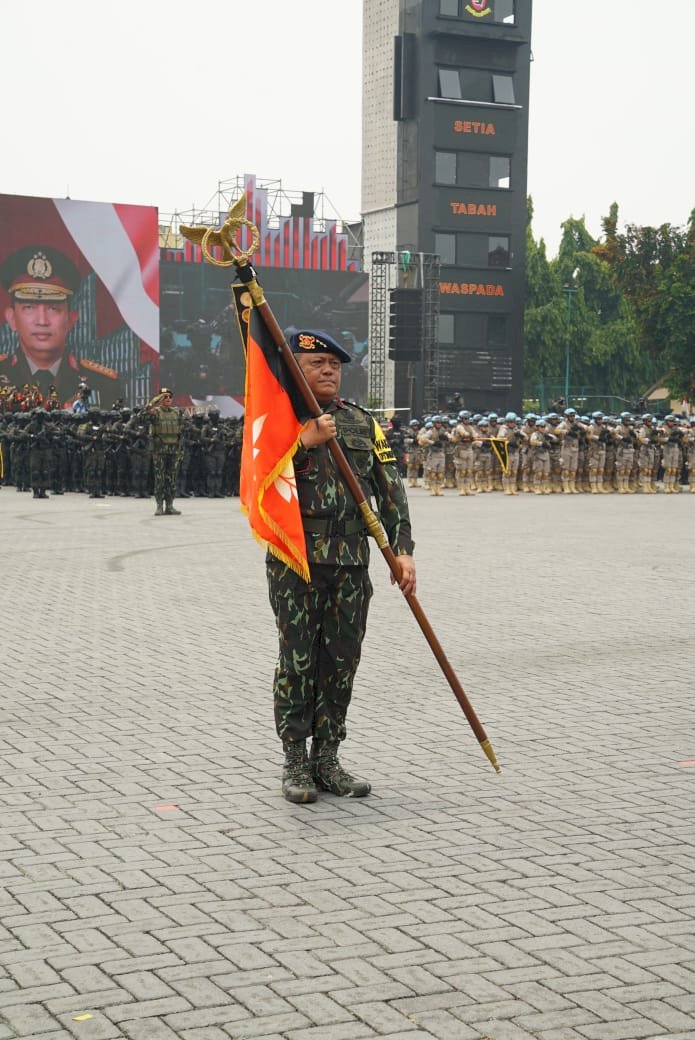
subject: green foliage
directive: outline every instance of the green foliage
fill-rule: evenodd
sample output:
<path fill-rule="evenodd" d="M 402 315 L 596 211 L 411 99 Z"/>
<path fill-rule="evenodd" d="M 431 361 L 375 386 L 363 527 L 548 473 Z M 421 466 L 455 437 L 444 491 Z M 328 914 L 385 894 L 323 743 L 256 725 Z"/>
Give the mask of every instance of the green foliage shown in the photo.
<path fill-rule="evenodd" d="M 534 242 L 531 229 L 532 203 L 529 198 L 526 251 L 526 281 L 525 338 L 525 382 L 532 396 L 540 381 L 551 376 L 560 370 L 564 353 L 564 332 L 563 303 L 560 293 L 560 283 L 546 256 L 546 250 L 544 241 Z"/>
<path fill-rule="evenodd" d="M 529 199 L 527 233 L 527 281 L 525 331 L 525 393 L 532 397 L 544 382 L 563 387 L 569 357 L 570 387 L 582 386 L 597 395 L 611 395 L 635 400 L 667 371 L 671 372 L 672 390 L 682 392 L 691 387 L 695 371 L 695 212 L 691 217 L 687 233 L 667 225 L 657 229 L 630 227 L 618 234 L 618 207 L 615 202 L 603 222 L 603 238 L 596 242 L 586 228 L 584 218 L 569 217 L 562 226 L 563 233 L 557 257 L 548 261 L 544 241 L 535 242 L 532 231 L 533 205 Z"/>

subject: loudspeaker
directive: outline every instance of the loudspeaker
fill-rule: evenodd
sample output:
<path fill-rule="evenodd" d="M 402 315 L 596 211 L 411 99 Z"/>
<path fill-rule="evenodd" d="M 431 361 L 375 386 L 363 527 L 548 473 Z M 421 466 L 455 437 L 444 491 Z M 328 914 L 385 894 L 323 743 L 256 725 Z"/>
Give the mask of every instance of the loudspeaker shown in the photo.
<path fill-rule="evenodd" d="M 392 289 L 390 295 L 389 347 L 388 352 L 389 359 L 397 361 L 419 361 L 422 355 L 424 293 L 422 289 Z"/>

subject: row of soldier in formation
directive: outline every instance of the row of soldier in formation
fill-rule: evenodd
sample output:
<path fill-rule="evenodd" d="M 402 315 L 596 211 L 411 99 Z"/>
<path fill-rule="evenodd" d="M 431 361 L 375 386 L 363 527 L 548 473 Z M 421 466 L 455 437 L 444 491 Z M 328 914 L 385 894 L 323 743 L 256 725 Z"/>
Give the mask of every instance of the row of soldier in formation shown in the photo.
<path fill-rule="evenodd" d="M 626 412 L 611 417 L 598 410 L 590 416 L 579 415 L 572 407 L 542 416 L 532 413 L 520 417 L 516 413 L 473 415 L 464 409 L 454 416 L 435 415 L 413 420 L 404 428 L 395 423 L 387 434 L 411 487 L 418 486 L 421 475 L 432 496 L 442 495 L 442 488 L 458 488 L 460 496 L 499 490 L 510 496 L 522 491 L 538 494 L 563 493 L 655 493 L 662 487 L 664 493 L 678 493 L 687 482 L 691 492 L 695 492 L 695 477 L 689 478 L 695 467 L 695 420 L 671 414 L 660 420 L 648 412 L 639 416 Z"/>
<path fill-rule="evenodd" d="M 153 449 L 148 417 L 144 409 L 119 409 L 106 412 L 90 407 L 83 413 L 40 407 L 28 412 L 0 412 L 0 485 L 15 486 L 17 491 L 33 491 L 34 498 L 47 498 L 49 493 L 86 492 L 90 497 L 119 496 L 150 497 L 154 490 Z M 204 413 L 184 414 L 178 446 L 177 497 L 197 497 L 220 498 L 238 494 L 242 431 L 241 420 L 221 417 L 219 411 L 210 409 Z"/>

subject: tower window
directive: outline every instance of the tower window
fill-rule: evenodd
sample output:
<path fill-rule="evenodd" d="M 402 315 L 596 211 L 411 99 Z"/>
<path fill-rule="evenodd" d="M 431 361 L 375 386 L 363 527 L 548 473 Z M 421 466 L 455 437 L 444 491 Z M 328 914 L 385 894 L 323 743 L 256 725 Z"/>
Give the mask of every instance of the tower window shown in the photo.
<path fill-rule="evenodd" d="M 513 77 L 509 75 L 492 74 L 493 94 L 493 100 L 498 103 L 515 104 L 515 99 Z"/>

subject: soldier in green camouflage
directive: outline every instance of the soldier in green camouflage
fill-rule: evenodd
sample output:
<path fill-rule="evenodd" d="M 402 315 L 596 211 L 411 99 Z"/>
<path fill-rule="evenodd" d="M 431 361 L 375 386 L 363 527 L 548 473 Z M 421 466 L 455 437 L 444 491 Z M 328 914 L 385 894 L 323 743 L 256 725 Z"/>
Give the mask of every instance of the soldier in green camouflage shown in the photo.
<path fill-rule="evenodd" d="M 346 735 L 346 718 L 361 651 L 372 588 L 368 573 L 369 547 L 362 519 L 326 443 L 335 436 L 345 452 L 367 498 L 373 498 L 392 547 L 401 564 L 400 588 L 405 592 L 415 592 L 415 573 L 408 504 L 395 459 L 382 431 L 369 413 L 338 398 L 342 364 L 351 361 L 350 355 L 327 333 L 307 330 L 289 336 L 289 344 L 324 414 L 307 422 L 301 434 L 293 461 L 310 569 L 310 583 L 269 553 L 267 559 L 269 593 L 278 628 L 279 653 L 274 682 L 274 708 L 276 728 L 285 752 L 282 788 L 286 800 L 299 803 L 314 802 L 320 789 L 340 796 L 365 797 L 372 788 L 367 781 L 354 779 L 342 766 L 336 754 Z M 311 754 L 307 755 L 306 738 L 312 736 Z"/>
<path fill-rule="evenodd" d="M 180 459 L 183 419 L 179 411 L 172 406 L 172 392 L 167 388 L 162 388 L 159 394 L 152 399 L 143 411 L 143 419 L 149 423 L 152 442 L 152 453 L 154 476 L 154 491 L 156 502 L 155 516 L 168 515 L 180 515 L 180 511 L 174 508 L 173 501 L 176 492 L 177 472 Z"/>

